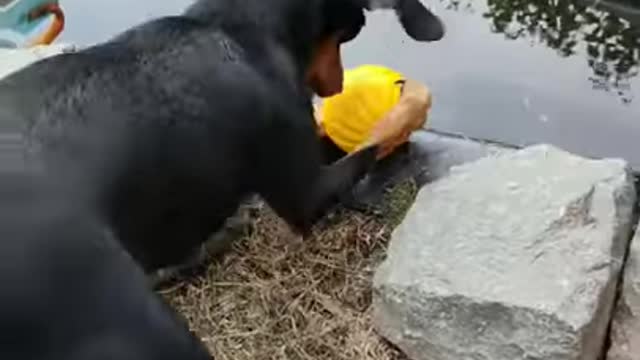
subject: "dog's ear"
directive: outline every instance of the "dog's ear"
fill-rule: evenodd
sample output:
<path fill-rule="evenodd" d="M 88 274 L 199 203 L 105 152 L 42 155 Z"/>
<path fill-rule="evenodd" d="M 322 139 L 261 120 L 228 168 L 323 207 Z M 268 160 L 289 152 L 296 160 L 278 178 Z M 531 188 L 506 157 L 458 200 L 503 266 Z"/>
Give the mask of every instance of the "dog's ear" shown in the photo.
<path fill-rule="evenodd" d="M 370 11 L 381 9 L 394 9 L 401 24 L 409 36 L 415 40 L 420 41 L 439 41 L 444 35 L 445 31 L 445 27 L 442 21 L 434 14 L 430 11 L 418 0 L 357 0 L 362 4 L 360 5 Z"/>

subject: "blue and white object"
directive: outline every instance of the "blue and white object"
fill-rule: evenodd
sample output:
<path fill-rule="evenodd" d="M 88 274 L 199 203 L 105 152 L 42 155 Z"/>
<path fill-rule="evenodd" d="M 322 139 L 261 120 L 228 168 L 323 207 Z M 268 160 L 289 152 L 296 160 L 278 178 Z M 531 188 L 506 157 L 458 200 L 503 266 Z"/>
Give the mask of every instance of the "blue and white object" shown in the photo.
<path fill-rule="evenodd" d="M 0 30 L 9 30 L 23 35 L 27 35 L 48 19 L 47 17 L 43 17 L 30 21 L 28 18 L 28 13 L 44 4 L 58 4 L 58 0 L 0 0 Z"/>

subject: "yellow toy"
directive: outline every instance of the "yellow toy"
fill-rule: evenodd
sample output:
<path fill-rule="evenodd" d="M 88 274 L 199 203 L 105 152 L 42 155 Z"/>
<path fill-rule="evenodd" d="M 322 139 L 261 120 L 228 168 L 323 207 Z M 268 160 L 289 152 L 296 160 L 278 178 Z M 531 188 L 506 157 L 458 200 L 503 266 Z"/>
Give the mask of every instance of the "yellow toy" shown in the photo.
<path fill-rule="evenodd" d="M 382 66 L 374 65 L 363 65 L 352 69 L 346 70 L 344 75 L 343 90 L 340 94 L 324 99 L 322 104 L 316 108 L 316 119 L 318 123 L 320 134 L 328 136 L 336 145 L 346 153 L 350 153 L 367 144 L 378 143 L 382 148 L 382 152 L 378 157 L 384 157 L 407 140 L 411 132 L 423 126 L 426 120 L 426 114 L 431 105 L 431 95 L 426 87 L 420 85 L 419 92 L 420 98 L 413 96 L 408 96 L 403 102 L 404 92 L 403 88 L 408 82 L 402 74 Z M 417 95 L 414 90 L 412 95 Z"/>

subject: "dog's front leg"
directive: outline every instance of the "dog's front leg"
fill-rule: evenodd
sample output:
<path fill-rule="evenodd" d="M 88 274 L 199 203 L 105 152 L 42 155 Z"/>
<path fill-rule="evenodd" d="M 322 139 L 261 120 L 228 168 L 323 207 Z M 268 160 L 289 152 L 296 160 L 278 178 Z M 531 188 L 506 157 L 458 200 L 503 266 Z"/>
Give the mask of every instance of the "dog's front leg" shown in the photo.
<path fill-rule="evenodd" d="M 368 173 L 373 169 L 376 163 L 376 156 L 379 150 L 377 146 L 371 145 L 354 152 L 344 157 L 330 165 L 324 166 L 323 170 L 312 190 L 312 204 L 316 209 L 313 217 L 314 221 L 325 213 L 329 207 L 339 202 L 344 203 L 355 204 L 355 202 L 353 190 L 357 183 Z"/>
<path fill-rule="evenodd" d="M 255 180 L 259 193 L 276 213 L 287 221 L 290 226 L 297 232 L 304 234 L 308 233 L 315 222 L 334 204 L 341 200 L 367 172 L 375 166 L 378 149 L 377 145 L 368 146 L 345 157 L 330 165 L 323 165 L 321 148 L 315 133 L 312 120 L 307 123 L 299 121 L 287 122 L 277 129 L 269 140 L 277 139 L 278 141 L 265 142 L 260 149 L 258 175 Z"/>

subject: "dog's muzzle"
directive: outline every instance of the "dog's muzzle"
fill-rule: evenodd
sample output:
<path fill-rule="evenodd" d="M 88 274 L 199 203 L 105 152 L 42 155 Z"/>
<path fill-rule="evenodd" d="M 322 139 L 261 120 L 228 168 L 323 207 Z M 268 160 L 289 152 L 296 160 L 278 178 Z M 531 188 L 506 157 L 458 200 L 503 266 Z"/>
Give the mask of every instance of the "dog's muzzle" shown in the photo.
<path fill-rule="evenodd" d="M 381 9 L 393 9 L 396 13 L 401 24 L 408 35 L 416 41 L 437 41 L 443 38 L 445 31 L 445 27 L 441 19 L 434 14 L 429 10 L 418 0 L 360 0 L 363 7 L 370 11 Z"/>

